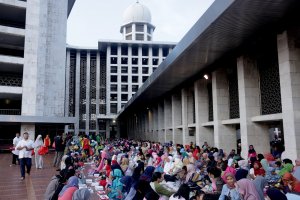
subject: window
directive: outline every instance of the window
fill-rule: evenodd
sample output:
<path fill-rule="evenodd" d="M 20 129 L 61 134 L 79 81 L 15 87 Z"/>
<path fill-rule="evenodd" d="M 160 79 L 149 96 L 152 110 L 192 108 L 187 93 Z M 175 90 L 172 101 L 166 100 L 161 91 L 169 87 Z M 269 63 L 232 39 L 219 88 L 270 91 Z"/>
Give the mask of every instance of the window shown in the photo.
<path fill-rule="evenodd" d="M 132 54 L 133 56 L 137 56 L 138 54 L 138 47 L 139 46 L 136 45 L 132 46 Z"/>
<path fill-rule="evenodd" d="M 137 65 L 138 63 L 138 58 L 132 58 L 132 63 L 133 65 Z"/>
<path fill-rule="evenodd" d="M 128 94 L 121 94 L 121 101 L 127 101 L 128 99 Z"/>
<path fill-rule="evenodd" d="M 143 75 L 142 80 L 143 83 L 147 80 L 148 76 L 144 76 Z"/>
<path fill-rule="evenodd" d="M 138 76 L 132 76 L 132 83 L 138 83 Z"/>
<path fill-rule="evenodd" d="M 117 64 L 117 57 L 111 57 L 111 64 Z"/>
<path fill-rule="evenodd" d="M 111 80 L 109 81 L 113 82 L 117 82 L 117 76 L 116 75 L 112 75 L 111 78 Z"/>
<path fill-rule="evenodd" d="M 147 33 L 150 34 L 151 34 L 151 29 L 148 25 L 147 27 Z"/>
<path fill-rule="evenodd" d="M 126 29 L 126 33 L 131 33 L 132 31 L 132 26 L 130 25 L 131 26 L 127 26 Z"/>
<path fill-rule="evenodd" d="M 151 37 L 149 36 L 147 36 L 147 40 L 150 41 L 151 41 Z"/>
<path fill-rule="evenodd" d="M 128 67 L 124 66 L 122 66 L 121 69 L 121 73 L 128 73 Z"/>
<path fill-rule="evenodd" d="M 117 94 L 110 94 L 110 100 L 113 101 L 117 101 Z"/>
<path fill-rule="evenodd" d="M 110 105 L 110 109 L 111 113 L 116 114 L 117 114 L 117 103 L 111 103 Z"/>
<path fill-rule="evenodd" d="M 131 34 L 126 36 L 126 40 L 132 40 L 132 35 Z"/>
<path fill-rule="evenodd" d="M 121 82 L 122 82 L 125 83 L 123 82 L 127 83 L 128 81 L 128 76 L 121 76 Z"/>
<path fill-rule="evenodd" d="M 111 73 L 117 73 L 117 66 L 111 66 Z"/>
<path fill-rule="evenodd" d="M 128 55 L 128 47 L 126 46 L 122 46 L 121 49 L 121 54 L 124 55 Z"/>
<path fill-rule="evenodd" d="M 132 74 L 138 74 L 138 67 L 132 67 Z"/>
<path fill-rule="evenodd" d="M 117 55 L 118 50 L 116 49 L 118 49 L 117 45 L 112 45 L 111 48 L 111 55 Z"/>
<path fill-rule="evenodd" d="M 153 67 L 153 72 L 158 68 L 154 67 Z"/>
<path fill-rule="evenodd" d="M 153 66 L 154 65 L 158 65 L 158 59 L 155 59 L 155 57 L 152 61 Z"/>
<path fill-rule="evenodd" d="M 121 64 L 128 64 L 128 58 L 122 58 L 121 60 Z"/>
<path fill-rule="evenodd" d="M 122 109 L 126 104 L 127 103 L 122 103 L 121 106 Z"/>
<path fill-rule="evenodd" d="M 163 57 L 166 57 L 169 53 L 169 48 L 165 47 L 164 49 L 163 47 Z"/>
<path fill-rule="evenodd" d="M 136 40 L 138 40 L 143 41 L 144 39 L 144 34 L 136 34 Z"/>
<path fill-rule="evenodd" d="M 159 47 L 155 46 L 153 46 L 152 49 L 152 56 L 159 56 Z"/>
<path fill-rule="evenodd" d="M 143 46 L 142 49 L 142 56 L 148 56 L 149 54 L 149 48 L 147 46 Z"/>
<path fill-rule="evenodd" d="M 143 58 L 142 61 L 142 65 L 148 65 L 148 58 Z"/>
<path fill-rule="evenodd" d="M 136 32 L 144 32 L 144 25 L 143 24 L 140 24 L 136 25 Z"/>
<path fill-rule="evenodd" d="M 147 67 L 143 67 L 142 70 L 143 75 L 144 74 L 148 74 L 149 70 L 149 68 Z"/>
<path fill-rule="evenodd" d="M 128 85 L 121 85 L 121 91 L 123 92 L 127 92 L 128 90 Z"/>
<path fill-rule="evenodd" d="M 117 91 L 117 87 L 118 89 L 117 85 L 113 84 L 112 84 L 110 88 L 111 91 Z"/>
<path fill-rule="evenodd" d="M 137 92 L 138 90 L 138 85 L 132 85 L 132 92 Z"/>

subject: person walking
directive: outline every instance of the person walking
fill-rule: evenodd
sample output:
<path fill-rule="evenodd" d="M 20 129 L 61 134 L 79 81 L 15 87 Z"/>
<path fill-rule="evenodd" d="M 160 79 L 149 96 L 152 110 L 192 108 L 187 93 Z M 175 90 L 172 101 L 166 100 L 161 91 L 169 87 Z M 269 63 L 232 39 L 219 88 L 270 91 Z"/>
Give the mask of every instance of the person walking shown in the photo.
<path fill-rule="evenodd" d="M 36 139 L 34 144 L 35 160 L 36 169 L 42 169 L 43 167 L 43 156 L 38 153 L 40 149 L 43 145 L 43 142 L 42 135 L 38 135 Z"/>
<path fill-rule="evenodd" d="M 13 145 L 14 149 L 12 151 L 13 156 L 12 161 L 12 165 L 16 165 L 16 161 L 18 161 L 18 164 L 20 164 L 19 157 L 18 159 L 19 153 L 19 152 L 16 148 L 17 145 L 19 141 L 21 141 L 22 138 L 20 137 L 20 133 L 16 133 L 16 136 L 13 140 Z"/>
<path fill-rule="evenodd" d="M 55 146 L 55 155 L 53 163 L 53 167 L 56 167 L 58 172 L 59 170 L 60 172 L 60 164 L 64 153 L 65 145 L 62 137 L 62 133 L 58 133 L 58 135 L 54 138 Z"/>
<path fill-rule="evenodd" d="M 21 179 L 24 180 L 25 178 L 25 165 L 26 167 L 28 176 L 30 173 L 32 162 L 32 158 L 31 160 L 32 155 L 33 145 L 33 141 L 29 139 L 28 131 L 23 134 L 23 139 L 17 144 L 16 149 L 19 150 L 20 169 L 21 173 Z"/>

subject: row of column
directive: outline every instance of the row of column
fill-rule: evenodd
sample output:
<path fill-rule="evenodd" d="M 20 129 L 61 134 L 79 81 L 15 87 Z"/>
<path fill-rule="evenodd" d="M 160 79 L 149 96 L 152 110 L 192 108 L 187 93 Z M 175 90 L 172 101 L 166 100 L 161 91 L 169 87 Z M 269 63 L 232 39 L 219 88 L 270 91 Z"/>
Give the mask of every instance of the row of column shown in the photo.
<path fill-rule="evenodd" d="M 251 118 L 261 116 L 259 71 L 256 62 L 256 57 L 244 56 L 237 57 L 237 68 L 240 118 L 236 119 L 229 119 L 229 99 L 228 80 L 226 69 L 220 68 L 213 72 L 211 78 L 213 102 L 213 111 L 214 121 L 208 122 L 209 102 L 207 86 L 208 80 L 200 79 L 196 81 L 192 87 L 184 88 L 170 96 L 162 100 L 158 104 L 150 106 L 148 110 L 140 111 L 146 114 L 146 118 L 139 120 L 139 115 L 135 115 L 135 122 L 129 118 L 128 131 L 129 137 L 152 140 L 153 141 L 166 142 L 173 141 L 173 143 L 186 144 L 193 142 L 201 146 L 205 140 L 209 145 L 224 149 L 225 153 L 237 148 L 237 128 L 239 124 L 240 129 L 242 149 L 241 153 L 243 157 L 247 157 L 248 149 L 248 145 L 254 145 L 257 152 L 265 153 L 270 151 L 269 126 L 264 122 L 273 120 L 271 115 L 264 116 L 266 120 L 262 120 L 259 123 Z M 291 159 L 298 158 L 300 151 L 300 48 L 299 44 L 300 29 L 291 29 L 279 35 L 277 40 L 280 78 L 282 109 L 282 118 L 284 131 L 285 147 L 283 158 L 287 157 Z M 188 101 L 192 95 L 195 102 L 193 108 L 189 109 L 193 102 Z M 140 124 L 144 124 L 146 129 L 135 129 Z M 195 118 L 193 124 L 193 112 L 195 112 Z M 196 134 L 192 134 L 194 129 Z"/>

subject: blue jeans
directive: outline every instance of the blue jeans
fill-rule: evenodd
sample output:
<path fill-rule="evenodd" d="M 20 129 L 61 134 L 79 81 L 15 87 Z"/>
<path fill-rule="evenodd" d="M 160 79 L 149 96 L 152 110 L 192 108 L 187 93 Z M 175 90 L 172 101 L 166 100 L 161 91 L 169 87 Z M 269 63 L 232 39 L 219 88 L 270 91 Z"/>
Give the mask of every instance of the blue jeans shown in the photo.
<path fill-rule="evenodd" d="M 27 173 L 30 174 L 30 170 L 31 168 L 32 162 L 31 158 L 23 158 L 19 159 L 20 161 L 20 167 L 21 173 L 21 177 L 25 177 L 25 167 L 26 165 Z"/>

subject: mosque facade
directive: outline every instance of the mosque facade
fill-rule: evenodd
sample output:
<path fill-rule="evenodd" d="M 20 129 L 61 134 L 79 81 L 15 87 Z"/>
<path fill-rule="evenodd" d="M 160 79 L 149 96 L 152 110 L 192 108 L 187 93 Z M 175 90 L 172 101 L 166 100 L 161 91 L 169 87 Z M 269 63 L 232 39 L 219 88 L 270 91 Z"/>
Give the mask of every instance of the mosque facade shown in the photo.
<path fill-rule="evenodd" d="M 122 40 L 101 40 L 92 48 L 77 47 L 68 45 L 67 48 L 66 76 L 66 101 L 65 112 L 70 117 L 74 117 L 77 119 L 76 123 L 65 127 L 65 132 L 90 134 L 95 133 L 99 133 L 105 137 L 114 137 L 119 136 L 120 127 L 116 119 L 118 113 L 128 101 L 148 79 L 150 75 L 154 72 L 172 50 L 175 46 L 175 43 L 167 42 L 157 42 L 153 41 L 153 35 L 155 27 L 151 22 L 151 14 L 149 9 L 141 3 L 137 2 L 128 7 L 123 14 L 123 22 L 120 28 L 120 32 L 122 35 Z"/>

